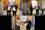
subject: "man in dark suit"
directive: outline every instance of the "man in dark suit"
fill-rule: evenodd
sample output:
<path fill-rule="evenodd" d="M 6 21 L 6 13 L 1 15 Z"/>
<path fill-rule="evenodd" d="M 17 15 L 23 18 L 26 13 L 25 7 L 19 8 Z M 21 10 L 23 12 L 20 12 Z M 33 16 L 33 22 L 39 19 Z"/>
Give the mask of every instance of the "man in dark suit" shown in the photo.
<path fill-rule="evenodd" d="M 6 4 L 7 15 L 11 15 L 11 6 L 9 2 L 7 6 Z"/>
<path fill-rule="evenodd" d="M 15 3 L 12 5 L 13 9 L 13 15 L 16 15 L 17 9 L 17 5 Z M 14 10 L 14 8 L 15 8 L 15 9 Z"/>
<path fill-rule="evenodd" d="M 32 5 L 31 3 L 30 10 L 30 15 L 32 15 L 33 7 L 32 9 Z"/>
<path fill-rule="evenodd" d="M 32 21 L 28 20 L 24 23 L 27 23 L 26 30 L 30 30 L 31 26 L 31 22 Z"/>

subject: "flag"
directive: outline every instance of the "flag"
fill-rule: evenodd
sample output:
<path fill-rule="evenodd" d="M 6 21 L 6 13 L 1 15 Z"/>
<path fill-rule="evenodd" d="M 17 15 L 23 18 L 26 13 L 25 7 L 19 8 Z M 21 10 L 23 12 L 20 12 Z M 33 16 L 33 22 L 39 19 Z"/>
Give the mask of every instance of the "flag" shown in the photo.
<path fill-rule="evenodd" d="M 34 26 L 34 17 L 32 17 L 32 24 L 31 24 L 33 28 Z"/>
<path fill-rule="evenodd" d="M 20 5 L 20 11 L 22 11 L 22 0 L 21 0 Z"/>

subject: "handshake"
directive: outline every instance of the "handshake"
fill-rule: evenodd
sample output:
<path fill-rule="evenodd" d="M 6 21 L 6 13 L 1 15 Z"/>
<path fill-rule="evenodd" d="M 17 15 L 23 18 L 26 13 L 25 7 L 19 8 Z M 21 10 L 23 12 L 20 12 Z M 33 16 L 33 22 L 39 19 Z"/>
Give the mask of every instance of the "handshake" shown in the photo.
<path fill-rule="evenodd" d="M 26 25 L 26 27 L 28 23 L 22 22 L 22 25 Z"/>

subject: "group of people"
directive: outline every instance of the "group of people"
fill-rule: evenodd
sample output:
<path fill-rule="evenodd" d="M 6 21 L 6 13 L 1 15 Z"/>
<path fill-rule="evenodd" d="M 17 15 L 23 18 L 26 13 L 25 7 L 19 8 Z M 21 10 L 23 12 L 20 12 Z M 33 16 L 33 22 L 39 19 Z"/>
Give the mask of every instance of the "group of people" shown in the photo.
<path fill-rule="evenodd" d="M 11 9 L 13 11 L 13 15 L 16 15 L 17 9 L 17 5 L 14 3 L 12 6 L 9 2 L 7 6 L 6 4 L 7 15 L 11 15 Z"/>
<path fill-rule="evenodd" d="M 32 21 L 31 23 L 31 21 L 27 19 L 24 23 L 24 24 L 27 23 L 26 28 L 26 30 L 30 30 L 31 26 Z M 16 23 L 16 27 L 15 25 L 16 29 L 15 27 L 16 30 L 20 30 L 20 28 L 21 22 L 19 18 L 17 18 Z"/>
<path fill-rule="evenodd" d="M 42 9 L 42 6 L 41 9 L 38 5 L 34 7 L 33 8 L 31 4 L 30 9 L 30 15 L 32 15 L 34 9 L 35 11 L 36 9 L 36 15 L 40 14 L 39 13 L 39 9 L 40 10 L 42 11 L 41 15 L 45 15 L 44 14 L 45 9 Z"/>
<path fill-rule="evenodd" d="M 40 14 L 39 13 L 39 8 L 40 10 L 39 6 L 37 6 L 33 8 L 32 5 L 31 3 L 30 10 L 30 14 L 31 16 L 34 9 L 36 10 L 36 15 Z"/>
<path fill-rule="evenodd" d="M 16 15 L 17 9 L 18 8 L 16 4 L 14 3 L 12 6 L 9 2 L 7 6 L 6 4 L 7 15 L 11 15 L 11 9 L 13 11 L 13 15 Z M 38 6 L 34 7 L 33 9 L 32 4 L 30 7 L 30 15 L 32 15 L 32 14 L 35 7 L 36 12 L 36 16 L 37 14 L 38 16 L 39 12 L 40 7 Z"/>

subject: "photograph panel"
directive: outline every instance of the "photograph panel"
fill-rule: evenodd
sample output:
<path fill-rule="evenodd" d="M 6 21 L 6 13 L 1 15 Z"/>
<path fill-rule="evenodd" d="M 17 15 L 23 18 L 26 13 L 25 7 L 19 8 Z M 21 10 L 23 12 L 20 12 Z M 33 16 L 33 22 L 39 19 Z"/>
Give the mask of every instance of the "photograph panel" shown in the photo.
<path fill-rule="evenodd" d="M 15 30 L 29 30 L 27 29 L 31 30 L 34 30 L 35 28 L 35 16 L 26 16 L 22 15 L 24 16 L 16 16 L 16 19 Z"/>

